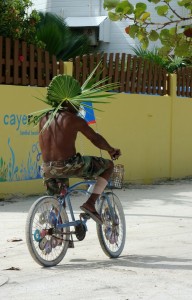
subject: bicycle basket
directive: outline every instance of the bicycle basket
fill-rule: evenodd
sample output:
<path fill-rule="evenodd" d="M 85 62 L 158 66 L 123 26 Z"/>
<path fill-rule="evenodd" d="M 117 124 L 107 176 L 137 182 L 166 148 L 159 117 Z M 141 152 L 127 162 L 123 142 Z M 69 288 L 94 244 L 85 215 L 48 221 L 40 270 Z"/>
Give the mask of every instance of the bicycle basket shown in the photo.
<path fill-rule="evenodd" d="M 113 172 L 109 181 L 109 187 L 120 189 L 121 189 L 123 185 L 124 175 L 124 166 L 121 164 L 117 164 L 119 165 L 114 166 L 114 168 Z"/>

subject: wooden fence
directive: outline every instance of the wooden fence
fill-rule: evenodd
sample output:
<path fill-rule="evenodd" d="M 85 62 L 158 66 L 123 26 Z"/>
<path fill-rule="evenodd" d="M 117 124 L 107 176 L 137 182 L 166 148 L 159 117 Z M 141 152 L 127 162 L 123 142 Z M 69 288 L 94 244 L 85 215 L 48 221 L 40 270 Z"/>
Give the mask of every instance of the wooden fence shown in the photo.
<path fill-rule="evenodd" d="M 144 60 L 141 58 L 123 53 L 120 57 L 120 53 L 112 54 L 108 54 L 106 53 L 102 54 L 93 54 L 80 56 L 73 59 L 73 76 L 82 84 L 98 63 L 101 61 L 100 67 L 98 68 L 97 73 L 101 72 L 100 79 L 104 79 L 107 75 L 109 78 L 108 82 L 120 82 L 120 87 L 117 92 L 134 93 L 138 93 L 164 95 L 169 93 L 170 84 L 169 83 L 169 77 L 166 70 L 160 66 L 153 63 L 148 60 Z"/>
<path fill-rule="evenodd" d="M 8 38 L 0 37 L 0 84 L 21 85 L 26 86 L 26 85 L 43 87 L 48 85 L 53 77 L 58 74 L 64 74 L 64 66 L 63 61 L 57 62 L 56 56 L 51 56 L 48 52 L 41 49 L 37 48 L 33 45 L 27 46 L 26 42 L 24 42 L 17 40 L 14 41 Z"/>
<path fill-rule="evenodd" d="M 73 76 L 82 84 L 93 70 L 97 64 L 101 61 L 100 66 L 97 71 L 97 75 L 101 72 L 99 80 L 109 76 L 108 83 L 115 82 L 120 82 L 120 87 L 117 92 L 150 94 L 157 95 L 163 95 L 170 94 L 170 84 L 168 72 L 160 66 L 153 63 L 148 60 L 144 60 L 141 58 L 124 53 L 121 55 L 118 53 L 103 54 L 102 53 L 79 56 L 73 59 Z M 0 36 L 0 84 L 28 85 L 33 86 L 48 86 L 50 82 L 55 75 L 64 73 L 64 64 L 61 60 L 58 62 L 55 56 L 51 56 L 48 52 L 31 45 L 27 46 L 26 42 L 24 42 L 17 40 L 14 41 L 8 38 Z M 192 67 L 177 69 L 177 95 L 184 97 L 192 97 Z"/>
<path fill-rule="evenodd" d="M 192 67 L 185 67 L 177 70 L 177 96 L 188 97 L 192 97 Z"/>

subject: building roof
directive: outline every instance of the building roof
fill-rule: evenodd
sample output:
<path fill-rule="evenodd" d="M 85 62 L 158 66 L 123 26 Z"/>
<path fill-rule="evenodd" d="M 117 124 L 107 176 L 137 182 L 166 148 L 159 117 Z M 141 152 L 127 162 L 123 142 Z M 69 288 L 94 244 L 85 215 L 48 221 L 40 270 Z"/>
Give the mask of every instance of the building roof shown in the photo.
<path fill-rule="evenodd" d="M 67 17 L 65 20 L 66 24 L 70 27 L 96 27 L 100 25 L 106 18 L 107 20 L 107 16 L 96 16 L 92 17 Z"/>

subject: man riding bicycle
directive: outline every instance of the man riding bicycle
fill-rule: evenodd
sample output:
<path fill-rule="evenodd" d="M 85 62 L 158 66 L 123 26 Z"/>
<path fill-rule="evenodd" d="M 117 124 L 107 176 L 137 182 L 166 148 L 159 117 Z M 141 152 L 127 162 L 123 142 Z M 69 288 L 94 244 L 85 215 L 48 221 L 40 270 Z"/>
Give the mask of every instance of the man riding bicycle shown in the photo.
<path fill-rule="evenodd" d="M 57 182 L 53 179 L 76 177 L 82 178 L 91 177 L 96 177 L 97 180 L 92 193 L 88 199 L 80 208 L 87 213 L 97 222 L 101 224 L 102 220 L 95 208 L 95 203 L 98 198 L 105 188 L 112 173 L 114 165 L 112 159 L 113 160 L 118 158 L 121 154 L 120 150 L 109 145 L 109 144 L 104 137 L 97 133 L 88 125 L 86 121 L 79 116 L 77 114 L 78 107 L 74 107 L 69 101 L 65 101 L 62 108 L 58 112 L 47 129 L 43 131 L 42 130 L 46 122 L 48 121 L 49 113 L 42 117 L 39 123 L 39 144 L 41 149 L 43 162 L 42 167 L 42 173 L 47 189 L 53 191 L 57 189 Z M 102 150 L 106 150 L 109 154 L 112 160 L 101 158 L 102 157 L 88 156 L 83 156 L 76 152 L 75 143 L 78 132 L 81 132 L 93 144 L 98 148 Z"/>
<path fill-rule="evenodd" d="M 51 107 L 31 114 L 29 118 L 29 123 L 39 124 L 39 142 L 43 160 L 42 169 L 42 176 L 49 192 L 53 194 L 58 192 L 58 181 L 64 180 L 71 177 L 77 177 L 82 178 L 93 177 L 97 179 L 94 189 L 88 200 L 80 208 L 87 213 L 97 222 L 102 223 L 101 218 L 95 208 L 95 203 L 99 196 L 104 190 L 113 171 L 114 164 L 112 160 L 118 159 L 121 154 L 120 149 L 114 148 L 99 134 L 94 131 L 81 116 L 77 115 L 82 104 L 88 108 L 87 102 L 96 103 L 104 103 L 103 99 L 105 99 L 113 96 L 113 94 L 104 92 L 117 88 L 118 84 L 113 84 L 109 83 L 105 85 L 103 84 L 109 78 L 98 81 L 92 77 L 99 65 L 98 65 L 89 76 L 82 86 L 72 76 L 66 75 L 58 75 L 54 77 L 48 87 L 46 99 L 42 100 Z M 82 156 L 76 152 L 75 144 L 78 132 L 81 132 L 96 147 L 109 153 L 111 160 L 93 156 Z"/>

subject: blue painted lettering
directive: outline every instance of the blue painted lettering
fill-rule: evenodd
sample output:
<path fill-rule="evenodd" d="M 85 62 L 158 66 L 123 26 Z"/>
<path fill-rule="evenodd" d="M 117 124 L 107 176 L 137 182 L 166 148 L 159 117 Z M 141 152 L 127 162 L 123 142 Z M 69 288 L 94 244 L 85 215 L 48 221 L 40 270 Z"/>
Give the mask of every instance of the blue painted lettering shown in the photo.
<path fill-rule="evenodd" d="M 16 124 L 15 115 L 13 114 L 11 115 L 10 116 L 10 125 L 15 125 Z"/>
<path fill-rule="evenodd" d="M 6 115 L 4 117 L 4 124 L 7 125 L 8 125 L 8 121 L 9 117 L 10 116 Z"/>
<path fill-rule="evenodd" d="M 28 118 L 26 115 L 23 115 L 22 118 L 22 124 L 25 125 L 27 124 Z"/>
<path fill-rule="evenodd" d="M 13 114 L 9 115 L 7 113 L 4 117 L 4 125 L 7 125 L 16 126 L 16 130 L 18 131 L 22 125 L 27 125 L 28 121 L 28 119 L 27 115 L 21 115 Z"/>

